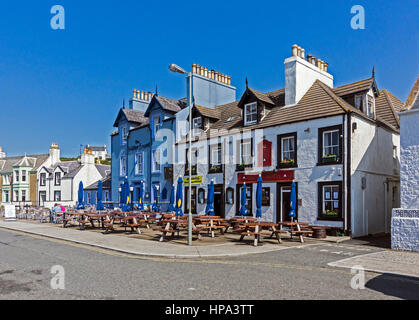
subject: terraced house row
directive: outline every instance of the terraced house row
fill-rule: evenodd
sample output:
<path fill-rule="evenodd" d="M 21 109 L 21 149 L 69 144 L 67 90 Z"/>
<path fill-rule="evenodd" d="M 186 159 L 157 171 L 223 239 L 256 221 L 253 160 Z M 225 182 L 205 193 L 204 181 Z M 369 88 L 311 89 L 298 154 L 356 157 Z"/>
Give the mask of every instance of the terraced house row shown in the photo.
<path fill-rule="evenodd" d="M 128 130 L 119 127 L 112 137 L 112 190 L 114 201 L 118 198 L 117 187 L 126 174 L 133 186 L 138 181 L 144 181 L 146 185 L 159 184 L 162 200 L 167 200 L 169 188 L 178 178 L 188 177 L 189 139 L 187 121 L 192 120 L 192 192 L 189 196 L 188 185 L 184 185 L 184 210 L 188 212 L 188 200 L 190 195 L 193 214 L 204 214 L 206 204 L 207 186 L 212 179 L 215 184 L 215 213 L 229 219 L 239 213 L 241 190 L 245 182 L 248 213 L 254 216 L 256 201 L 256 180 L 260 174 L 263 180 L 262 210 L 264 219 L 276 222 L 289 219 L 291 181 L 297 184 L 297 218 L 313 225 L 326 225 L 353 236 L 390 232 L 391 209 L 399 206 L 399 149 L 400 145 L 398 112 L 404 109 L 404 104 L 388 91 L 380 89 L 375 79 L 374 70 L 370 77 L 335 87 L 333 77 L 328 71 L 327 63 L 310 55 L 305 56 L 305 50 L 294 44 L 291 56 L 284 61 L 285 87 L 271 92 L 260 92 L 247 85 L 239 100 L 226 93 L 235 93 L 228 76 L 224 84 L 213 73 L 193 64 L 193 77 L 207 81 L 193 85 L 195 102 L 192 112 L 192 119 L 189 119 L 185 99 L 172 100 L 171 108 L 158 103 L 159 96 L 154 95 L 144 113 L 136 108 L 121 110 L 119 118 L 125 113 L 124 123 L 130 124 Z M 216 86 L 219 82 L 232 91 L 214 90 L 202 85 L 207 82 Z M 164 134 L 160 137 L 154 136 L 161 128 L 172 128 L 173 134 Z M 121 152 L 120 145 L 124 138 L 128 147 Z M 148 128 L 143 137 L 138 135 L 142 128 Z M 153 200 L 151 189 L 148 189 L 149 200 Z M 217 97 L 229 100 L 218 103 Z M 133 193 L 134 201 L 139 197 Z M 163 107 L 160 112 L 156 105 Z M 199 95 L 207 95 L 205 100 Z"/>

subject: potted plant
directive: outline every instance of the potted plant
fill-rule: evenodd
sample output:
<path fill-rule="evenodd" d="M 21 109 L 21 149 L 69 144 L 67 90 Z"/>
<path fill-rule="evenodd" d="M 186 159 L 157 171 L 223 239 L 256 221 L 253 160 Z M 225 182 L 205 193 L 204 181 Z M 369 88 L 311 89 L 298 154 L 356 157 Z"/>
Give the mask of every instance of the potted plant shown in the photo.
<path fill-rule="evenodd" d="M 324 155 L 322 159 L 324 163 L 336 162 L 337 160 L 337 155 L 335 154 L 327 154 L 329 155 Z"/>
<path fill-rule="evenodd" d="M 323 214 L 327 216 L 336 217 L 340 214 L 337 211 L 333 210 L 326 209 L 326 210 Z"/>

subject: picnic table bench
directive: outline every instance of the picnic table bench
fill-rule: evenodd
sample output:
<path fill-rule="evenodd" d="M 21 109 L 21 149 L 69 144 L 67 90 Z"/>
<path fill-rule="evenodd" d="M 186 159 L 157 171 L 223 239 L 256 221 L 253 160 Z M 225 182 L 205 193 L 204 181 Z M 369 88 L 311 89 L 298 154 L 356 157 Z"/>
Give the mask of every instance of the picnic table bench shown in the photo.
<path fill-rule="evenodd" d="M 243 223 L 241 229 L 241 233 L 240 231 L 241 236 L 239 241 L 242 241 L 245 236 L 254 236 L 254 246 L 258 246 L 258 243 L 260 243 L 260 235 L 269 235 L 272 237 L 275 233 L 278 243 L 282 243 L 280 235 L 282 233 L 280 230 L 276 229 L 277 225 L 276 223 L 263 221 L 257 221 L 255 222 L 251 222 Z M 268 229 L 270 231 L 264 231 L 264 229 Z"/>

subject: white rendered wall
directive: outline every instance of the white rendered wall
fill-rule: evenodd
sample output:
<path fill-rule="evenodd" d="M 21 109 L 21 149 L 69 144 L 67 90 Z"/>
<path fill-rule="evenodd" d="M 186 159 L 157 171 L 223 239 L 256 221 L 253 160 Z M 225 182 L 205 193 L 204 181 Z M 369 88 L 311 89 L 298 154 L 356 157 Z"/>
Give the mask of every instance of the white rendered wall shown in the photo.
<path fill-rule="evenodd" d="M 284 60 L 285 68 L 285 105 L 292 105 L 298 102 L 310 88 L 317 79 L 321 81 L 333 89 L 333 76 L 326 72 L 321 70 L 317 67 L 303 59 L 297 56 L 293 56 Z"/>
<path fill-rule="evenodd" d="M 419 110 L 415 109 L 408 112 L 404 112 L 400 113 L 401 131 L 401 173 L 400 171 L 401 179 L 401 208 L 406 209 L 419 209 Z"/>

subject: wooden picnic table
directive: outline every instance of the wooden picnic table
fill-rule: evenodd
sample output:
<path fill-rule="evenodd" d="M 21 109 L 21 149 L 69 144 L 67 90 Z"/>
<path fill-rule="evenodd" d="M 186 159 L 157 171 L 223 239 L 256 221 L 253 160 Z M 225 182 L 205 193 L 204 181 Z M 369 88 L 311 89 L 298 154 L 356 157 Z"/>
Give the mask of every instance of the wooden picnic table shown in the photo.
<path fill-rule="evenodd" d="M 183 228 L 187 228 L 188 226 L 188 219 L 186 218 L 178 217 L 177 218 L 165 219 L 161 220 L 160 223 L 161 224 L 165 226 L 154 229 L 162 232 L 159 241 L 162 242 L 168 233 L 170 233 L 173 239 L 175 233 L 177 232 L 179 237 L 180 229 Z M 192 231 L 198 235 L 198 239 L 202 239 L 199 232 L 201 229 L 197 227 L 193 222 L 192 224 Z"/>
<path fill-rule="evenodd" d="M 102 229 L 104 227 L 104 223 L 106 220 L 110 220 L 110 217 L 114 215 L 113 213 L 91 213 L 87 214 L 88 219 L 90 220 L 93 227 L 95 227 L 93 222 L 96 221 L 98 221 L 98 227 L 99 229 L 102 225 Z"/>
<path fill-rule="evenodd" d="M 258 246 L 258 243 L 260 243 L 260 235 L 270 235 L 271 238 L 275 234 L 279 243 L 283 243 L 281 239 L 280 234 L 284 232 L 276 228 L 278 226 L 276 223 L 265 221 L 255 221 L 251 222 L 242 223 L 241 225 L 243 229 L 241 233 L 240 241 L 242 241 L 245 236 L 254 236 L 254 246 Z M 267 232 L 263 230 L 269 230 Z"/>
<path fill-rule="evenodd" d="M 221 234 L 224 234 L 224 228 L 226 228 L 226 232 L 230 225 L 228 223 L 226 227 L 226 225 L 227 221 L 219 216 L 197 216 L 192 219 L 199 224 L 203 226 L 201 226 L 196 227 L 202 230 L 206 230 L 211 233 L 211 237 L 214 238 L 215 234 L 214 230 L 219 229 Z"/>
<path fill-rule="evenodd" d="M 283 222 L 279 222 L 278 225 L 281 226 L 289 227 L 291 230 L 289 231 L 291 235 L 291 239 L 294 234 L 299 236 L 300 242 L 303 243 L 304 243 L 303 235 L 306 234 L 311 234 L 314 232 L 310 230 L 302 230 L 301 227 L 305 227 L 304 228 L 308 227 L 309 224 L 307 222 L 303 222 L 293 221 L 294 222 L 289 221 L 285 221 Z"/>

